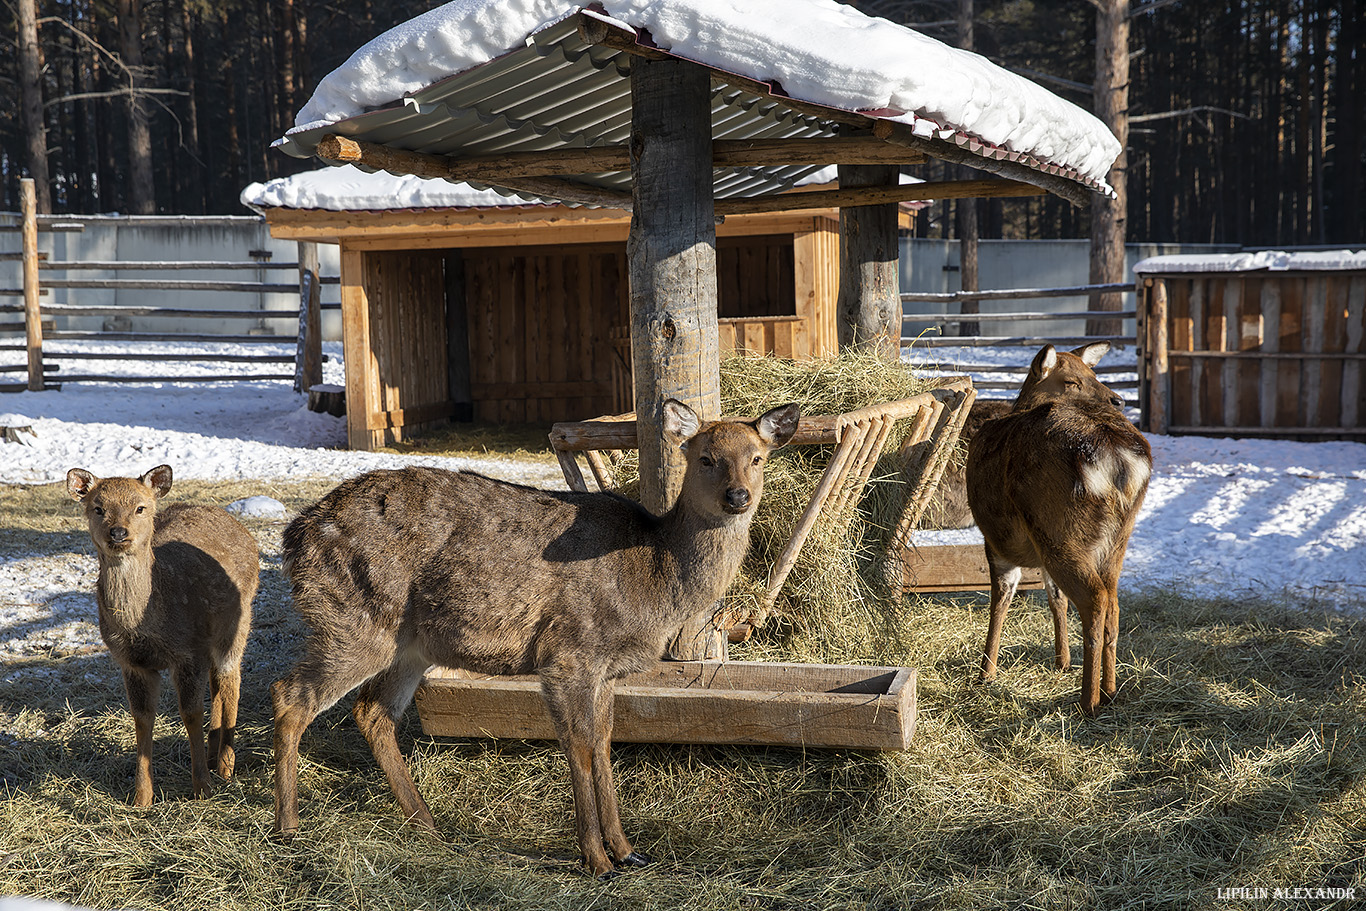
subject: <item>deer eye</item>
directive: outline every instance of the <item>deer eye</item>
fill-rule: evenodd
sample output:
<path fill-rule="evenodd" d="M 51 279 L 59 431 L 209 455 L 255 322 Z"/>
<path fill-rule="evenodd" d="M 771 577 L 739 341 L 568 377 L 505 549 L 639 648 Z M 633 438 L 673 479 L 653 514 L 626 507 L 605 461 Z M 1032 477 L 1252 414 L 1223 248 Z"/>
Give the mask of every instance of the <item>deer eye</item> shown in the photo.
<path fill-rule="evenodd" d="M 105 512 L 102 506 L 95 506 L 92 511 L 98 516 L 104 516 Z"/>
<path fill-rule="evenodd" d="M 145 513 L 145 506 L 138 506 L 135 512 L 139 515 Z"/>
<path fill-rule="evenodd" d="M 763 460 L 762 456 L 756 455 L 753 459 L 752 464 L 755 466 L 762 464 Z"/>
<path fill-rule="evenodd" d="M 710 468 L 714 466 L 714 461 L 710 456 L 703 456 L 699 457 L 699 462 L 703 467 Z"/>

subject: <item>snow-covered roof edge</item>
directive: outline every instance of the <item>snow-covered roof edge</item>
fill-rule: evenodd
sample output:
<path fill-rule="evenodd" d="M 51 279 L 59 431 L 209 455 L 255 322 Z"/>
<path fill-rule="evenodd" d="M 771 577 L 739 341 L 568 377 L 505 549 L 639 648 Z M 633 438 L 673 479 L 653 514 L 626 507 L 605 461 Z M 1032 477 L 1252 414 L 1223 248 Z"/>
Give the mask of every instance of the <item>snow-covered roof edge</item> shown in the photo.
<path fill-rule="evenodd" d="M 834 0 L 747 0 L 742 11 L 731 0 L 605 0 L 593 5 L 617 25 L 647 32 L 656 47 L 715 68 L 778 86 L 791 98 L 908 124 L 917 136 L 948 141 L 982 157 L 1017 161 L 1033 169 L 1063 176 L 1111 195 L 1107 174 L 1120 149 L 1118 141 L 1096 117 L 1043 88 L 972 53 L 957 49 L 885 20 L 869 17 Z M 293 133 L 348 119 L 399 102 L 403 96 L 488 61 L 528 41 L 528 36 L 587 8 L 564 0 L 457 0 L 389 30 L 360 49 L 343 65 L 326 76 L 298 115 Z"/>
<path fill-rule="evenodd" d="M 319 169 L 248 185 L 239 194 L 242 204 L 261 214 L 266 210 L 276 208 L 340 211 L 376 211 L 400 209 L 517 207 L 545 205 L 543 201 L 440 179 L 421 178 L 410 175 L 397 176 L 384 172 L 367 172 L 351 165 Z"/>
<path fill-rule="evenodd" d="M 1176 254 L 1146 258 L 1135 264 L 1132 271 L 1139 274 L 1206 273 L 1234 273 L 1254 271 L 1349 271 L 1366 270 L 1366 251 L 1345 250 L 1292 252 L 1282 251 L 1264 251 L 1223 254 Z"/>

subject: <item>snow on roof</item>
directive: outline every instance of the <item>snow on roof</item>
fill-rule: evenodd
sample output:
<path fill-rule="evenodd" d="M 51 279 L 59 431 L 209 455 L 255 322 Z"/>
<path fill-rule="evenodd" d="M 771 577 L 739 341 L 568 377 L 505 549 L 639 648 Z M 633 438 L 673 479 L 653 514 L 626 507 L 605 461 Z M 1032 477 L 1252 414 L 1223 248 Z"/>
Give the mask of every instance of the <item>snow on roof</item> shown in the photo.
<path fill-rule="evenodd" d="M 593 4 L 621 25 L 646 30 L 657 47 L 711 67 L 777 85 L 789 97 L 851 111 L 867 112 L 909 124 L 924 138 L 952 139 L 965 135 L 996 148 L 1076 172 L 1108 192 L 1106 174 L 1120 150 L 1117 139 L 1096 117 L 1035 84 L 967 51 L 953 48 L 899 25 L 867 15 L 832 0 L 606 0 Z M 346 63 L 324 77 L 298 115 L 293 133 L 346 119 L 399 101 L 403 96 L 525 45 L 531 35 L 586 8 L 566 0 L 456 0 L 387 31 L 354 53 Z"/>
<path fill-rule="evenodd" d="M 546 205 L 546 201 L 490 189 L 478 189 L 467 183 L 378 172 L 366 172 L 350 164 L 309 171 L 246 186 L 239 197 L 242 204 L 258 212 L 274 208 L 338 211 L 379 211 L 401 209 L 514 207 Z M 827 184 L 837 180 L 836 168 L 831 165 L 795 182 L 797 186 Z M 922 182 L 908 175 L 901 175 L 901 183 Z"/>
<path fill-rule="evenodd" d="M 1151 274 L 1160 273 L 1232 273 L 1254 271 L 1337 271 L 1366 270 L 1366 250 L 1353 252 L 1345 250 L 1296 252 L 1276 251 L 1243 252 L 1228 254 L 1180 254 L 1151 257 L 1140 261 L 1132 268 L 1135 273 Z"/>
<path fill-rule="evenodd" d="M 540 201 L 489 189 L 477 189 L 466 183 L 456 183 L 441 179 L 427 179 L 408 175 L 398 176 L 383 172 L 365 172 L 351 165 L 329 167 L 248 185 L 240 194 L 240 202 L 256 211 L 271 208 L 309 209 L 340 211 L 372 211 L 398 209 L 439 208 L 516 207 L 544 204 Z"/>

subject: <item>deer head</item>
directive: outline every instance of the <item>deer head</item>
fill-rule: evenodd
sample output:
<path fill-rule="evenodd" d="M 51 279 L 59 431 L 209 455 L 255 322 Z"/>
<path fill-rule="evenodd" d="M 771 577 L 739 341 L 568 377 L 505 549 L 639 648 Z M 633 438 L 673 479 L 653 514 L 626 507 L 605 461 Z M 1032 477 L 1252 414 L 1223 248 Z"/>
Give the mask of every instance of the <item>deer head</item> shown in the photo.
<path fill-rule="evenodd" d="M 1123 400 L 1096 378 L 1093 368 L 1110 348 L 1109 342 L 1099 342 L 1074 349 L 1070 352 L 1059 352 L 1051 345 L 1045 345 L 1036 355 L 1012 409 L 1016 412 L 1027 410 L 1051 402 L 1064 402 L 1078 406 L 1095 408 L 1106 407 L 1122 408 Z"/>

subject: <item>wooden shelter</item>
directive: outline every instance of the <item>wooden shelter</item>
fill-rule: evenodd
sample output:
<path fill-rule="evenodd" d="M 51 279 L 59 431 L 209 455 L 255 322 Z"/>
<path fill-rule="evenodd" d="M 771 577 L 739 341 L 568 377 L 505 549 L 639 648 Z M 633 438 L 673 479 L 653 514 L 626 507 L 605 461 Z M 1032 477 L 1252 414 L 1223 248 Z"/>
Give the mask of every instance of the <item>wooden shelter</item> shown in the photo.
<path fill-rule="evenodd" d="M 1155 433 L 1277 437 L 1307 440 L 1366 439 L 1366 386 L 1361 375 L 1366 364 L 1366 252 L 1330 251 L 1292 253 L 1266 251 L 1254 253 L 1154 257 L 1138 263 L 1141 427 Z"/>
<path fill-rule="evenodd" d="M 803 208 L 839 207 L 838 339 L 898 356 L 901 331 L 895 204 L 912 199 L 1055 194 L 1079 203 L 1110 189 L 1103 178 L 1121 148 L 1101 122 L 1028 81 L 984 60 L 829 0 L 796 0 L 762 10 L 785 21 L 765 22 L 741 5 L 698 0 L 636 5 L 607 0 L 585 7 L 567 0 L 553 17 L 545 6 L 487 2 L 444 6 L 364 48 L 324 81 L 280 146 L 289 154 L 395 173 L 462 181 L 566 203 L 628 211 L 626 292 L 642 505 L 658 514 L 670 508 L 683 478 L 684 458 L 663 440 L 661 403 L 670 397 L 687 401 L 706 419 L 719 417 L 720 300 L 718 222 L 791 210 L 793 183 L 823 166 L 837 164 L 840 188 L 801 197 Z M 899 182 L 900 169 L 932 158 L 970 165 L 991 177 L 909 185 Z M 345 309 L 360 357 L 378 358 L 370 326 L 385 317 L 386 301 L 370 307 L 365 321 L 354 293 Z M 378 287 L 418 253 L 367 256 L 378 272 L 359 287 Z M 379 405 L 381 390 L 348 391 L 348 411 Z M 430 358 L 442 341 L 424 338 L 419 347 Z M 679 642 L 700 642 L 699 630 L 684 628 Z M 396 70 L 403 77 L 374 84 L 371 76 Z M 827 74 L 828 86 L 812 85 L 815 69 Z M 412 68 L 412 59 L 450 54 Z M 799 17 L 811 17 L 804 28 L 786 28 Z M 902 69 L 889 80 L 878 64 Z M 489 42 L 462 40 L 474 29 Z M 353 249 L 351 269 L 364 268 Z"/>
<path fill-rule="evenodd" d="M 555 422 L 633 410 L 626 244 L 630 214 L 622 210 L 514 203 L 510 205 L 358 211 L 259 206 L 276 238 L 339 244 L 349 446 L 366 451 L 404 439 L 432 425 L 452 418 L 512 422 Z M 794 207 L 791 211 L 733 216 L 717 227 L 718 350 L 803 358 L 837 351 L 835 310 L 839 288 L 838 209 Z M 900 210 L 900 226 L 910 227 L 911 212 Z"/>

